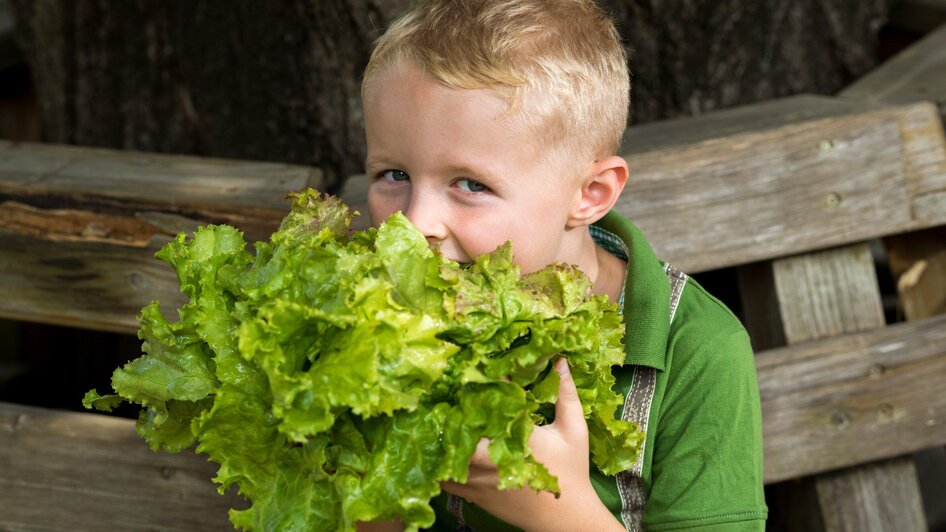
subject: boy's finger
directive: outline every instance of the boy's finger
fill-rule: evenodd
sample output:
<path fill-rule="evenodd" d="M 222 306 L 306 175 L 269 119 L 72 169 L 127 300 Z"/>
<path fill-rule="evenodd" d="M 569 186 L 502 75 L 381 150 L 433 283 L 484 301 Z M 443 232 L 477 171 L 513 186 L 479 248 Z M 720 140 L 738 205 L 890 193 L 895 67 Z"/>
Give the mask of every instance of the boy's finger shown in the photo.
<path fill-rule="evenodd" d="M 471 458 L 471 465 L 477 466 L 479 467 L 494 466 L 489 456 L 489 439 L 485 438 L 481 438 L 476 446 L 475 451 Z"/>
<path fill-rule="evenodd" d="M 560 382 L 557 402 L 555 408 L 555 424 L 561 425 L 563 429 L 568 430 L 574 427 L 586 427 L 583 411 L 579 396 L 566 359 L 563 357 L 556 361 L 556 368 L 560 375 Z"/>

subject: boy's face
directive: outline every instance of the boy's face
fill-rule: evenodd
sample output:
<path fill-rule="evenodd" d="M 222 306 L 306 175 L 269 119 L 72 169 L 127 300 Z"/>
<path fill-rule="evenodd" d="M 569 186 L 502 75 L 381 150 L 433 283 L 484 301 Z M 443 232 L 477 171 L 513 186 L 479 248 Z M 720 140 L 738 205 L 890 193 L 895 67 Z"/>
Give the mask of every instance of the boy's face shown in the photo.
<path fill-rule="evenodd" d="M 547 147 L 513 128 L 508 116 L 502 116 L 508 106 L 489 89 L 457 90 L 446 87 L 407 62 L 383 68 L 366 92 L 364 105 L 367 145 L 366 171 L 371 181 L 368 194 L 368 208 L 372 223 L 376 226 L 396 211 L 402 211 L 433 245 L 437 245 L 445 256 L 464 264 L 511 239 L 515 261 L 526 274 L 556 261 L 576 263 L 578 250 L 566 237 L 567 217 L 580 198 L 580 183 L 557 163 Z"/>

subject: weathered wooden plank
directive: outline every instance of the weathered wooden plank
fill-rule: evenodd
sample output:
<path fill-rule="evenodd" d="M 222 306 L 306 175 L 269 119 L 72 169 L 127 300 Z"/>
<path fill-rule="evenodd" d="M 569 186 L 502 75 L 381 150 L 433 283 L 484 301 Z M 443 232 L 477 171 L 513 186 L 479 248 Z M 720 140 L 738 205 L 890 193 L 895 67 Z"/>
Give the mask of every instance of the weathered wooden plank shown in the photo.
<path fill-rule="evenodd" d="M 0 286 L 4 287 L 4 297 L 0 298 L 0 317 L 127 333 L 138 331 L 136 317 L 142 307 L 155 299 L 161 301 L 164 315 L 172 318 L 175 309 L 186 301 L 179 290 L 176 275 L 170 266 L 152 257 L 158 245 L 136 248 L 103 243 L 53 242 L 0 230 Z"/>
<path fill-rule="evenodd" d="M 946 106 L 946 23 L 943 26 L 881 65 L 839 93 L 843 98 L 876 104 L 889 105 L 904 104 L 927 100 Z"/>
<path fill-rule="evenodd" d="M 811 113 L 793 104 L 778 114 L 787 125 L 776 127 L 760 118 L 767 129 L 631 154 L 632 183 L 616 208 L 634 220 L 652 240 L 660 256 L 692 272 L 721 267 L 946 223 L 946 177 L 946 146 L 938 116 L 929 104 L 845 114 L 806 122 L 813 115 L 837 112 L 837 107 L 819 102 Z M 31 246 L 15 235 L 29 235 L 41 240 L 76 243 L 55 253 L 62 258 L 66 248 L 82 263 L 94 262 L 96 253 L 106 253 L 111 272 L 97 285 L 100 291 L 115 285 L 116 294 L 99 293 L 103 301 L 125 301 L 137 311 L 141 299 L 127 299 L 127 281 L 158 244 L 181 230 L 190 230 L 202 223 L 230 223 L 246 231 L 249 241 L 264 238 L 277 226 L 286 209 L 285 192 L 314 183 L 310 169 L 281 165 L 117 152 L 106 150 L 0 142 L 0 249 L 19 249 L 26 254 L 8 255 L 13 263 L 0 266 L 4 289 L 13 295 L 0 304 L 0 315 L 126 331 L 134 321 L 129 316 L 118 322 L 89 315 L 88 324 L 61 317 L 69 313 L 81 320 L 92 301 L 79 312 L 50 307 L 72 289 L 77 278 L 49 271 L 38 293 L 27 265 L 38 263 L 46 253 L 44 246 Z M 365 179 L 352 179 L 343 197 L 364 212 Z M 169 284 L 154 290 L 154 296 L 177 292 L 173 277 L 165 277 Z M 29 308 L 44 308 L 43 312 L 19 313 Z M 127 246 L 127 262 L 119 258 Z M 124 261 L 132 271 L 120 271 Z"/>
<path fill-rule="evenodd" d="M 632 159 L 637 154 L 696 144 L 701 142 L 738 135 L 777 129 L 785 126 L 868 111 L 874 107 L 868 102 L 835 98 L 819 95 L 801 94 L 707 113 L 695 118 L 691 117 L 652 122 L 628 128 L 624 134 L 619 152 Z"/>
<path fill-rule="evenodd" d="M 892 25 L 902 27 L 908 22 L 927 26 L 913 30 L 930 31 L 939 23 L 943 26 L 891 59 L 840 93 L 843 98 L 879 105 L 903 104 L 929 99 L 939 106 L 942 115 L 946 117 L 946 3 L 942 0 L 902 0 L 893 4 L 890 15 Z M 946 230 L 942 227 L 884 238 L 890 270 L 897 282 L 900 305 L 899 310 L 906 319 L 918 319 L 946 311 Z M 937 471 L 946 467 L 942 447 L 921 450 L 913 455 L 922 492 L 926 517 L 933 530 L 946 525 L 946 509 L 936 502 L 946 497 L 946 477 Z M 946 201 L 941 193 L 932 192 L 921 197 L 915 204 L 915 214 L 924 217 L 926 213 L 946 210 Z M 922 164 L 907 170 L 915 182 L 923 182 L 922 174 L 933 175 L 942 170 L 923 168 Z"/>
<path fill-rule="evenodd" d="M 162 155 L 99 149 L 0 141 L 0 283 L 6 296 L 0 300 L 0 316 L 74 326 L 132 333 L 137 329 L 135 316 L 151 299 L 161 300 L 167 315 L 183 302 L 173 270 L 152 257 L 155 251 L 180 231 L 191 231 L 205 223 L 226 223 L 240 227 L 251 241 L 268 237 L 288 210 L 286 192 L 320 184 L 318 171 L 303 166 Z"/>
<path fill-rule="evenodd" d="M 942 115 L 946 117 L 946 23 L 940 28 L 840 92 L 839 96 L 853 105 L 860 104 L 883 106 L 908 104 L 923 101 L 931 101 L 938 105 Z M 915 115 L 901 122 L 901 131 L 906 153 L 904 158 L 905 172 L 912 188 L 914 217 L 918 219 L 938 219 L 946 209 L 946 157 L 942 156 L 945 145 L 941 123 Z M 925 5 L 928 9 L 942 0 L 916 0 L 902 4 Z M 946 16 L 946 6 L 941 5 L 937 8 Z M 930 225 L 942 225 L 942 221 Z"/>
<path fill-rule="evenodd" d="M 836 471 L 824 476 L 825 481 L 818 482 L 818 494 L 822 501 L 847 500 L 860 511 L 847 513 L 840 505 L 822 505 L 825 521 L 833 524 L 829 529 L 857 531 L 911 531 L 924 532 L 928 530 L 923 516 L 921 500 L 916 491 L 916 473 L 913 460 L 908 457 L 870 464 L 848 471 Z"/>
<path fill-rule="evenodd" d="M 235 495 L 219 496 L 210 480 L 217 466 L 190 452 L 173 455 L 152 452 L 136 433 L 132 421 L 103 415 L 71 413 L 0 403 L 0 527 L 4 530 L 231 530 L 227 515 L 228 507 L 245 508 L 248 503 Z"/>
<path fill-rule="evenodd" d="M 778 260 L 773 263 L 774 280 L 787 342 L 793 344 L 874 328 L 883 330 L 885 324 L 871 251 L 866 244 L 862 244 Z M 926 530 L 925 517 L 919 504 L 899 507 L 884 506 L 881 501 L 889 497 L 881 486 L 896 477 L 896 485 L 907 491 L 902 495 L 907 499 L 922 500 L 916 475 L 911 462 L 890 462 L 873 469 L 856 468 L 815 478 L 814 485 L 818 506 L 809 505 L 813 497 L 802 492 L 811 484 L 798 486 L 784 485 L 773 496 L 793 498 L 810 506 L 795 508 L 799 512 L 820 513 L 825 531 L 863 532 L 891 530 L 917 531 Z M 872 403 L 879 395 L 872 395 L 865 399 L 878 418 L 893 418 L 897 413 L 893 403 Z M 832 412 L 829 419 L 840 431 L 850 423 L 851 414 L 842 408 Z M 908 381 L 895 383 L 890 394 L 879 394 L 899 399 L 898 394 L 916 384 Z M 844 388 L 835 386 L 832 392 L 833 397 L 844 396 Z M 939 378 L 946 373 L 945 366 L 933 373 Z M 862 406 L 853 397 L 850 407 Z M 923 400 L 929 400 L 928 390 L 923 392 Z M 846 489 L 852 484 L 858 485 L 856 490 Z M 795 426 L 802 431 L 803 424 Z"/>
<path fill-rule="evenodd" d="M 937 226 L 946 223 L 942 219 L 946 210 L 946 139 L 944 135 L 942 122 L 929 115 L 916 114 L 905 116 L 900 122 L 902 145 L 904 152 L 904 168 L 912 201 L 914 225 L 910 230 Z"/>
<path fill-rule="evenodd" d="M 933 104 L 922 103 L 904 107 L 854 112 L 858 107 L 833 106 L 814 98 L 814 110 L 807 112 L 796 104 L 773 102 L 773 115 L 762 119 L 766 106 L 757 106 L 752 112 L 737 110 L 728 113 L 745 113 L 746 129 L 739 133 L 738 120 L 723 120 L 714 114 L 675 123 L 641 127 L 651 132 L 656 144 L 644 144 L 626 152 L 631 171 L 630 183 L 615 207 L 639 226 L 653 244 L 658 255 L 691 272 L 743 264 L 946 223 L 946 141 L 939 116 Z M 363 177 L 351 178 L 342 195 L 353 205 L 364 206 L 367 185 Z M 700 125 L 706 122 L 719 124 L 720 137 L 712 137 L 713 128 Z M 651 138 L 632 127 L 627 138 Z M 664 140 L 686 135 L 687 126 L 694 131 L 684 140 Z"/>
<path fill-rule="evenodd" d="M 205 205 L 215 210 L 245 209 L 286 210 L 285 193 L 308 186 L 319 189 L 323 181 L 319 171 L 311 167 L 287 164 L 150 153 L 60 145 L 0 141 L 0 192 L 8 194 L 12 191 L 49 195 L 62 194 L 102 197 L 128 201 L 177 205 Z"/>
<path fill-rule="evenodd" d="M 157 154 L 66 146 L 0 141 L 0 227 L 53 240 L 74 240 L 113 241 L 128 245 L 141 245 L 156 235 L 168 236 L 203 223 L 226 223 L 237 226 L 252 239 L 266 238 L 289 209 L 285 193 L 309 186 L 318 188 L 322 183 L 319 171 L 305 166 Z M 38 222 L 26 228 L 16 222 L 28 217 L 31 206 Z"/>
<path fill-rule="evenodd" d="M 764 423 L 767 483 L 899 455 L 946 439 L 946 316 L 929 319 L 762 352 L 757 357 Z M 152 453 L 136 434 L 131 420 L 91 413 L 73 413 L 0 403 L 0 528 L 14 530 L 136 530 L 227 529 L 225 508 L 243 503 L 237 497 L 218 497 L 210 482 L 215 467 L 189 452 L 176 455 Z"/>
<path fill-rule="evenodd" d="M 807 255 L 788 258 L 773 262 L 773 272 L 777 297 L 786 340 L 790 344 L 882 327 L 885 321 L 876 273 L 868 244 L 862 243 L 840 250 L 833 250 Z"/>
<path fill-rule="evenodd" d="M 763 413 L 766 483 L 772 483 L 900 455 L 946 442 L 946 315 L 928 319 L 898 324 L 854 334 L 847 334 L 760 352 L 756 357 Z"/>
<path fill-rule="evenodd" d="M 888 263 L 892 275 L 896 283 L 901 312 L 905 319 L 913 320 L 946 314 L 946 227 L 939 227 L 918 232 L 888 237 L 884 241 Z M 941 504 L 946 495 L 946 448 L 940 447 L 921 450 L 914 455 L 918 476 L 924 497 L 924 507 L 931 530 L 936 530 L 946 527 L 946 508 Z"/>
<path fill-rule="evenodd" d="M 909 320 L 918 319 L 946 313 L 946 228 L 940 227 L 912 233 L 890 237 L 884 240 L 891 273 L 896 282 L 900 304 L 904 317 Z"/>
<path fill-rule="evenodd" d="M 637 223 L 656 247 L 659 254 L 691 271 L 701 271 L 872 238 L 895 227 L 911 227 L 916 223 L 904 155 L 901 123 L 914 121 L 914 113 L 939 126 L 939 119 L 931 105 L 870 112 L 800 123 L 755 133 L 706 141 L 672 150 L 643 153 L 629 158 L 633 175 L 631 185 L 615 207 Z M 942 131 L 936 141 L 931 142 L 932 160 L 946 157 L 940 142 Z M 699 255 L 691 252 L 700 247 Z"/>
<path fill-rule="evenodd" d="M 946 200 L 946 144 L 939 119 L 928 104 L 848 114 L 807 121 L 803 118 L 838 111 L 845 105 L 814 104 L 812 112 L 794 105 L 775 114 L 783 124 L 689 144 L 629 153 L 633 181 L 616 208 L 636 221 L 654 242 L 660 255 L 691 272 L 711 269 L 946 223 L 946 210 L 937 208 Z M 40 208 L 77 210 L 83 203 L 96 212 L 131 213 L 140 218 L 151 211 L 187 219 L 250 223 L 248 209 L 265 207 L 265 213 L 256 213 L 257 230 L 247 230 L 253 237 L 265 236 L 285 209 L 284 193 L 310 183 L 299 176 L 274 181 L 266 177 L 267 165 L 250 170 L 236 163 L 240 171 L 215 167 L 216 162 L 190 158 L 178 164 L 165 156 L 143 165 L 152 156 L 85 149 L 21 145 L 16 149 L 0 144 L 0 198 Z M 354 177 L 343 195 L 356 209 L 364 211 L 365 177 Z M 713 131 L 698 122 L 720 120 L 712 114 L 692 120 L 693 131 Z M 203 209 L 181 207 L 184 200 Z M 120 204 L 101 205 L 104 197 Z M 750 129 L 757 128 L 759 120 L 752 119 Z"/>

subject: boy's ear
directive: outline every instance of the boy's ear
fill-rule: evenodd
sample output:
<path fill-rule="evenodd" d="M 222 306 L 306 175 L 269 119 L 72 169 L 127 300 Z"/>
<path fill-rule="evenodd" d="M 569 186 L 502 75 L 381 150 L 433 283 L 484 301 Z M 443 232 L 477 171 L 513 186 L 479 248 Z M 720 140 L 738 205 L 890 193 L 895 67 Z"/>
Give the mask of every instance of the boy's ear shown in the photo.
<path fill-rule="evenodd" d="M 590 225 L 601 218 L 610 211 L 622 192 L 628 178 L 628 169 L 627 162 L 621 157 L 612 155 L 594 161 L 583 179 L 580 190 L 576 192 L 575 201 L 567 221 L 567 227 L 571 228 Z"/>

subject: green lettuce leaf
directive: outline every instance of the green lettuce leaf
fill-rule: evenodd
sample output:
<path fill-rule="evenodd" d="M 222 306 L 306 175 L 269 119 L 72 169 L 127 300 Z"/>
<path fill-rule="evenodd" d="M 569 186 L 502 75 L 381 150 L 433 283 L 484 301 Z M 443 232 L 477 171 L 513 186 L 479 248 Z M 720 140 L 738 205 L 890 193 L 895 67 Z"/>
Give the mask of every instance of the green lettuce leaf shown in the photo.
<path fill-rule="evenodd" d="M 465 482 L 478 440 L 488 437 L 490 458 L 498 465 L 502 490 L 525 486 L 557 493 L 557 479 L 531 456 L 527 441 L 536 424 L 550 423 L 560 378 L 551 365 L 561 355 L 568 359 L 588 421 L 592 463 L 609 475 L 632 466 L 644 438 L 637 425 L 616 419 L 623 400 L 613 389 L 612 366 L 623 363 L 622 324 L 615 306 L 602 296 L 589 297 L 590 282 L 577 268 L 560 264 L 521 277 L 509 243 L 465 266 L 446 259 L 398 212 L 376 229 L 350 231 L 351 213 L 339 199 L 307 190 L 289 195 L 293 206 L 277 232 L 250 252 L 239 230 L 226 226 L 204 226 L 191 236 L 182 234 L 155 255 L 174 267 L 188 302 L 178 310 L 179 321 L 167 322 L 155 301 L 138 316 L 144 355 L 113 372 L 111 396 L 89 391 L 83 405 L 109 411 L 123 400 L 143 406 L 137 429 L 153 448 L 174 452 L 193 446 L 220 466 L 214 481 L 222 492 L 235 485 L 252 506 L 229 514 L 234 525 L 245 530 L 354 530 L 356 522 L 398 517 L 411 530 L 432 525 L 434 515 L 429 503 L 445 480 Z"/>

